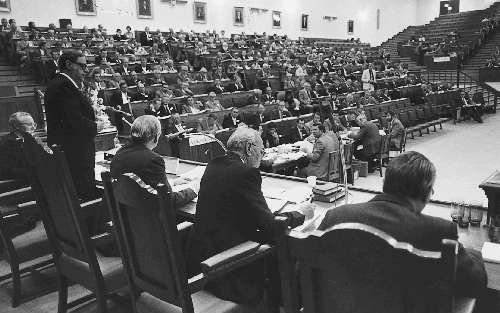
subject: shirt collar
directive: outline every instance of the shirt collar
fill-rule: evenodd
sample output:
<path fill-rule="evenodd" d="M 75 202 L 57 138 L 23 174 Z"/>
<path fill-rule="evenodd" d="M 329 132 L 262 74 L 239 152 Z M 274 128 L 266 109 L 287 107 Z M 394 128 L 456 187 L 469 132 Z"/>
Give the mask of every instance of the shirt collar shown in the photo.
<path fill-rule="evenodd" d="M 75 87 L 76 88 L 79 90 L 80 90 L 82 86 L 78 86 L 78 85 L 70 76 L 63 72 L 58 73 L 61 75 L 62 75 L 68 79 Z"/>

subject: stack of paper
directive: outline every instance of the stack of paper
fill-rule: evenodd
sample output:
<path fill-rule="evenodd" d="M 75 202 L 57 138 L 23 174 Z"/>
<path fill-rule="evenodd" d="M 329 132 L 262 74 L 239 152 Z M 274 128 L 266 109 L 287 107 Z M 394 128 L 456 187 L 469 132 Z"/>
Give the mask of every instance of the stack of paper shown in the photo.
<path fill-rule="evenodd" d="M 180 177 L 184 178 L 188 180 L 201 180 L 205 170 L 205 166 L 198 166 L 193 169 L 180 175 Z"/>

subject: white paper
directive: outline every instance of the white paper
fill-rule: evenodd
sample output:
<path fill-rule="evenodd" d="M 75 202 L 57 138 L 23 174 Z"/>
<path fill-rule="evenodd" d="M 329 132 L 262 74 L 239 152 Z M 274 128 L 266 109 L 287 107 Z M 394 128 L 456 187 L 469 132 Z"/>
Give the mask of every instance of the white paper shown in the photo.
<path fill-rule="evenodd" d="M 203 166 L 198 166 L 180 175 L 180 177 L 184 178 L 188 180 L 201 180 L 205 170 L 205 167 Z"/>
<path fill-rule="evenodd" d="M 274 213 L 279 211 L 286 205 L 287 201 L 285 200 L 276 199 L 270 198 L 265 198 L 265 199 L 270 210 Z"/>
<path fill-rule="evenodd" d="M 482 255 L 484 260 L 489 262 L 500 263 L 500 244 L 489 242 L 485 242 L 482 248 Z"/>

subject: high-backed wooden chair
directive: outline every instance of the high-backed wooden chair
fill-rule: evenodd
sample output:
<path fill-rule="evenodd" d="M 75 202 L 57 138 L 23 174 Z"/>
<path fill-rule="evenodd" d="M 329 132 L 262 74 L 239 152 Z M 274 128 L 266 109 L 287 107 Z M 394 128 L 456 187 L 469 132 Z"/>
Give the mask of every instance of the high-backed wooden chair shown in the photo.
<path fill-rule="evenodd" d="M 426 251 L 420 250 L 408 243 L 401 242 L 378 229 L 367 225 L 356 223 L 342 223 L 323 231 L 315 231 L 307 235 L 293 231 L 283 237 L 278 246 L 282 283 L 284 307 L 286 313 L 320 313 L 324 312 L 349 313 L 367 313 L 376 312 L 395 313 L 418 312 L 472 312 L 475 303 L 474 299 L 463 299 L 455 301 L 452 291 L 455 278 L 458 246 L 458 242 L 445 239 L 439 251 Z M 295 274 L 297 264 L 299 274 L 297 279 Z M 297 280 L 301 286 L 299 294 Z"/>
<path fill-rule="evenodd" d="M 30 228 L 34 225 L 32 229 L 28 230 L 23 227 L 17 228 L 28 222 L 24 216 L 26 212 L 30 211 L 29 215 L 34 217 L 38 208 L 31 192 L 31 188 L 25 188 L 15 189 L 8 191 L 7 185 L 15 188 L 25 184 L 21 182 L 12 181 L 8 183 L 4 181 L 2 192 L 0 195 L 0 239 L 2 243 L 3 257 L 5 261 L 10 265 L 11 272 L 0 277 L 0 282 L 12 278 L 13 293 L 12 294 L 12 307 L 17 307 L 22 300 L 21 275 L 36 270 L 41 270 L 52 266 L 53 262 L 51 256 L 51 251 L 45 230 L 42 222 L 34 220 L 29 223 Z M 23 267 L 26 263 L 43 257 L 40 262 Z"/>
<path fill-rule="evenodd" d="M 171 201 L 171 195 L 165 185 L 159 185 L 155 189 L 142 182 L 136 175 L 128 173 L 111 182 L 115 200 L 119 224 L 114 226 L 121 228 L 124 240 L 125 267 L 130 281 L 131 294 L 135 296 L 134 309 L 143 309 L 149 312 L 181 312 L 185 313 L 220 312 L 247 312 L 249 308 L 219 299 L 202 289 L 207 282 L 269 254 L 273 250 L 267 245 L 263 245 L 253 242 L 247 242 L 216 255 L 201 263 L 202 273 L 190 278 L 186 276 L 185 263 L 179 241 L 179 235 L 176 223 L 176 214 Z"/>
<path fill-rule="evenodd" d="M 95 206 L 101 204 L 101 198 L 80 204 L 68 167 L 64 154 L 57 146 L 53 147 L 53 154 L 46 153 L 33 139 L 30 135 L 26 135 L 24 144 L 27 160 L 32 171 L 31 183 L 36 195 L 37 201 L 41 209 L 43 221 L 53 250 L 54 260 L 58 272 L 59 288 L 59 296 L 58 313 L 66 312 L 68 308 L 87 301 L 95 296 L 99 312 L 103 313 L 107 312 L 107 300 L 113 292 L 126 286 L 126 277 L 120 257 L 107 257 L 96 251 L 96 248 L 102 244 L 109 244 L 111 240 L 109 234 L 96 235 L 91 237 L 84 219 L 87 215 L 86 210 L 94 210 Z M 68 281 L 77 283 L 90 290 L 93 294 L 76 300 L 71 303 L 67 304 L 67 295 Z"/>
<path fill-rule="evenodd" d="M 385 136 L 380 136 L 380 148 L 377 157 L 378 165 L 380 176 L 381 177 L 383 176 L 383 172 L 384 160 L 388 160 L 389 156 L 390 148 L 390 142 L 391 138 L 390 135 L 383 135 Z"/>
<path fill-rule="evenodd" d="M 339 181 L 339 180 L 341 176 L 341 168 L 340 155 L 339 151 L 333 151 L 329 153 L 328 170 L 328 174 L 327 181 Z"/>

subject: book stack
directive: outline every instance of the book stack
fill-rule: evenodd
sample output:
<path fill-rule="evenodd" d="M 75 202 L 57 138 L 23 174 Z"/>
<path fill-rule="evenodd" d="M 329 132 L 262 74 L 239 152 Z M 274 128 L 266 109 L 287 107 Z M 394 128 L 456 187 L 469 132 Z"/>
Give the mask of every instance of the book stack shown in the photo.
<path fill-rule="evenodd" d="M 345 195 L 344 193 L 344 189 L 342 186 L 335 183 L 325 183 L 327 184 L 316 185 L 313 189 L 313 200 L 322 202 L 331 203 L 341 198 Z"/>

